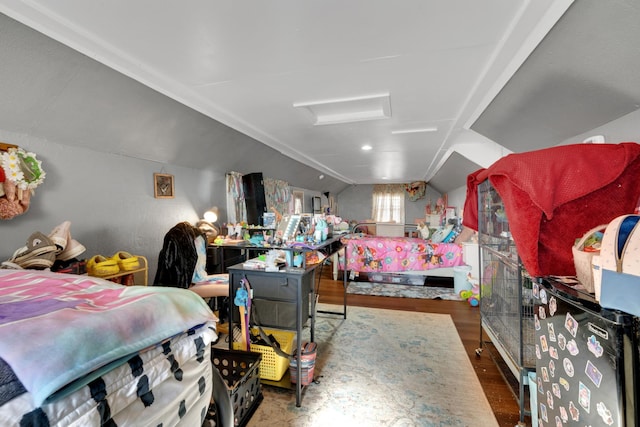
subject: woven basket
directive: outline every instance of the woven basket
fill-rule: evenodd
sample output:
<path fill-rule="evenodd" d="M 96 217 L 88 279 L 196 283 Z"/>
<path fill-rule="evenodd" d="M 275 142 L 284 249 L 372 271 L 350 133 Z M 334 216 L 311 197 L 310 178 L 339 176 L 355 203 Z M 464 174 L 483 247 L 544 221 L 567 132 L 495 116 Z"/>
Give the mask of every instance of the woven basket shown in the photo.
<path fill-rule="evenodd" d="M 594 255 L 599 255 L 599 252 L 584 252 L 584 243 L 596 232 L 606 230 L 607 224 L 603 225 L 600 225 L 590 230 L 583 235 L 581 239 L 576 242 L 572 248 L 574 262 L 576 273 L 578 279 L 588 292 L 593 293 L 595 292 L 592 264 L 592 259 Z"/>

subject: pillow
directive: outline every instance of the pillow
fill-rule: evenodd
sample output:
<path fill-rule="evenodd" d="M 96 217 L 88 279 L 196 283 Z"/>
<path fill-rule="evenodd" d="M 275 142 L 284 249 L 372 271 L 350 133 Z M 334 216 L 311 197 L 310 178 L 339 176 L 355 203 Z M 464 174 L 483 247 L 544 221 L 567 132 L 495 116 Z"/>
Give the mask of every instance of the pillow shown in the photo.
<path fill-rule="evenodd" d="M 452 231 L 454 226 L 450 224 L 446 226 L 435 231 L 431 236 L 431 242 L 434 243 L 440 243 L 446 238 L 447 238 Z"/>

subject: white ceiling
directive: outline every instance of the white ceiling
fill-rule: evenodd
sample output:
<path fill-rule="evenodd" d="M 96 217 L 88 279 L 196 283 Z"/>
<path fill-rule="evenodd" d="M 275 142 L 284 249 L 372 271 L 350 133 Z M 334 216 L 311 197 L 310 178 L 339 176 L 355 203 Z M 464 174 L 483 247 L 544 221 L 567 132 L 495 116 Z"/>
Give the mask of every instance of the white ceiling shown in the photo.
<path fill-rule="evenodd" d="M 125 0 L 91 1 L 86 0 L 26 1 L 0 0 L 1 12 L 277 150 L 316 169 L 349 184 L 431 180 L 452 153 L 459 132 L 468 135 L 470 127 L 569 6 L 573 0 L 325 0 L 226 1 L 214 0 Z M 316 126 L 309 112 L 295 104 L 384 94 L 390 96 L 390 118 Z M 436 132 L 392 134 L 395 130 L 435 127 Z M 367 143 L 374 149 L 364 153 L 359 147 Z M 454 164 L 469 163 L 456 154 Z"/>

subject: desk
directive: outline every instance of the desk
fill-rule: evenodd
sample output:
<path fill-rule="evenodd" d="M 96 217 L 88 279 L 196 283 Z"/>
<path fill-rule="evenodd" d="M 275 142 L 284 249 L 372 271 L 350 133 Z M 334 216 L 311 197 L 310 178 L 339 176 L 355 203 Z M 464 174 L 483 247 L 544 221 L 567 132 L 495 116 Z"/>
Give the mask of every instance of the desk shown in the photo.
<path fill-rule="evenodd" d="M 335 270 L 338 262 L 338 253 L 344 246 L 341 241 L 341 235 L 336 235 L 317 245 L 306 245 L 299 243 L 295 243 L 291 246 L 271 246 L 255 245 L 248 241 L 230 244 L 213 244 L 208 246 L 208 259 L 212 253 L 216 253 L 216 259 L 220 259 L 218 266 L 221 269 L 212 269 L 208 266 L 215 261 L 207 260 L 208 267 L 206 271 L 210 274 L 217 273 L 226 273 L 230 268 L 228 262 L 232 260 L 238 263 L 246 260 L 251 257 L 251 251 L 256 252 L 263 253 L 273 249 L 280 250 L 298 252 L 305 252 L 316 251 L 320 252 L 334 263 L 334 280 L 337 280 L 337 270 Z M 347 293 L 347 273 L 343 274 L 343 312 L 319 311 L 320 313 L 342 315 L 346 319 L 347 307 L 346 303 Z M 227 257 L 223 252 L 229 250 L 233 251 L 233 257 Z M 306 268 L 306 257 L 303 257 L 303 263 L 302 268 Z M 320 264 L 314 266 L 316 269 Z"/>
<path fill-rule="evenodd" d="M 282 329 L 296 330 L 297 354 L 301 352 L 303 326 L 310 320 L 310 342 L 314 341 L 315 318 L 316 308 L 316 270 L 323 264 L 306 265 L 306 260 L 304 256 L 305 261 L 301 268 L 285 267 L 278 271 L 273 272 L 252 268 L 245 268 L 242 263 L 229 267 L 229 295 L 230 331 L 233 331 L 235 320 L 234 297 L 242 279 L 246 277 L 253 290 L 253 301 L 260 315 L 263 326 L 270 326 Z M 328 257 L 343 247 L 338 236 L 315 246 L 297 246 L 278 249 L 300 252 L 319 251 Z M 295 385 L 296 399 L 296 406 L 301 407 L 302 391 L 304 387 L 299 380 Z M 272 385 L 290 388 L 291 384 L 287 372 L 280 383 L 265 382 Z M 321 312 L 332 314 L 339 314 L 346 318 L 346 276 L 345 274 L 344 287 L 343 312 Z M 262 302 L 262 307 L 269 305 L 271 313 L 266 319 L 262 319 L 265 311 L 260 309 Z M 250 246 L 244 246 L 248 250 L 268 250 L 273 248 Z M 301 363 L 297 364 L 298 378 L 301 378 Z M 230 339 L 229 347 L 233 349 L 233 343 Z"/>

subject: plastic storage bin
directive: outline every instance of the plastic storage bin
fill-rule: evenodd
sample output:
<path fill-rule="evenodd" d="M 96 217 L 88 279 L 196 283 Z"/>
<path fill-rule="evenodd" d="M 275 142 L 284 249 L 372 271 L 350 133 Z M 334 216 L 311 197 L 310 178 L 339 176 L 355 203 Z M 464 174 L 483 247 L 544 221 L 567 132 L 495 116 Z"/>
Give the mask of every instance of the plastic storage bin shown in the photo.
<path fill-rule="evenodd" d="M 214 399 L 219 418 L 223 420 L 222 425 L 229 425 L 232 412 L 234 426 L 244 426 L 248 421 L 263 398 L 260 380 L 260 368 L 262 356 L 258 353 L 212 348 L 211 360 L 218 373 L 214 372 Z"/>
<path fill-rule="evenodd" d="M 289 366 L 289 359 L 279 356 L 271 346 L 266 345 L 250 344 L 250 351 L 262 354 L 262 360 L 260 370 L 260 378 L 273 381 L 280 381 L 286 372 Z M 280 349 L 287 354 L 292 354 L 294 341 L 296 333 L 292 331 L 288 331 L 262 328 L 267 335 L 272 335 L 280 345 Z M 242 344 L 239 342 L 233 342 L 234 349 L 240 349 Z M 258 329 L 253 328 L 252 335 L 259 335 Z"/>
<path fill-rule="evenodd" d="M 466 266 L 457 266 L 453 267 L 454 275 L 454 290 L 456 295 L 460 295 L 460 292 L 472 289 L 472 285 L 467 278 L 467 276 L 471 271 L 473 267 L 465 265 Z"/>

